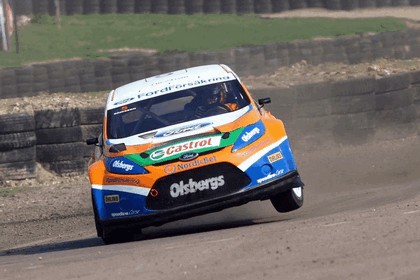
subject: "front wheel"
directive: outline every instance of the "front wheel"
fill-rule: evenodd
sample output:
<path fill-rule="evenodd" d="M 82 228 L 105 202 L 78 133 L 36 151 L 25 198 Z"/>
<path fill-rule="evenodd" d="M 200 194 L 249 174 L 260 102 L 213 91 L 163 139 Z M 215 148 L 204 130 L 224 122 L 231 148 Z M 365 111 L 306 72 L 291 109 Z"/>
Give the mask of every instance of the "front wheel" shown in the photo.
<path fill-rule="evenodd" d="M 272 204 L 277 211 L 281 213 L 289 212 L 295 210 L 299 208 L 303 205 L 304 198 L 303 191 L 303 187 L 296 187 L 294 188 L 278 194 L 270 198 Z"/>

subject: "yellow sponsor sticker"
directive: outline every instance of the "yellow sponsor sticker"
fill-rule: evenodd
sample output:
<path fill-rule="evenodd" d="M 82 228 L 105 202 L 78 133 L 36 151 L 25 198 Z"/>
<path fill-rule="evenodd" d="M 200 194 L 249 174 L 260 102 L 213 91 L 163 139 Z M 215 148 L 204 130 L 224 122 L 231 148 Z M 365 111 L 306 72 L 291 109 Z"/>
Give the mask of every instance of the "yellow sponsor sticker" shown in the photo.
<path fill-rule="evenodd" d="M 109 204 L 110 203 L 118 203 L 120 202 L 119 195 L 107 195 L 104 197 L 105 203 Z"/>
<path fill-rule="evenodd" d="M 282 152 L 277 152 L 268 156 L 268 159 L 270 163 L 273 163 L 282 159 L 283 157 L 281 153 Z"/>

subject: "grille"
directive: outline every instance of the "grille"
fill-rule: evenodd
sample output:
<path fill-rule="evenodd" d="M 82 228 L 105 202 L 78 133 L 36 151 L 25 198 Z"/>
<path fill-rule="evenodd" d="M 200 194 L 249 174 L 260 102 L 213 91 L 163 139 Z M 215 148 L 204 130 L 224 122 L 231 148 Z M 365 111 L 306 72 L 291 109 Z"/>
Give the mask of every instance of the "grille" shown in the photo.
<path fill-rule="evenodd" d="M 178 173 L 164 177 L 158 180 L 154 185 L 146 200 L 146 208 L 153 210 L 163 210 L 198 202 L 227 195 L 238 191 L 251 182 L 250 178 L 244 173 L 232 164 L 226 163 L 219 163 Z"/>

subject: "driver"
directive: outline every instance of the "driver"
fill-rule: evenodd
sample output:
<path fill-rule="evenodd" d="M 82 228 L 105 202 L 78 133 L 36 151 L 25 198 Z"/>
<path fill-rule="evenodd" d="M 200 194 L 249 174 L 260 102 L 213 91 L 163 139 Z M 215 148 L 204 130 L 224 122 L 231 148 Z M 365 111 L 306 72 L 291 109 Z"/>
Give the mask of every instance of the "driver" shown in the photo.
<path fill-rule="evenodd" d="M 226 86 L 223 82 L 219 84 L 216 84 L 212 90 L 207 92 L 204 99 L 204 103 L 197 107 L 195 114 L 196 117 L 203 117 L 208 116 L 215 115 L 236 110 L 239 106 L 235 103 L 227 103 L 227 91 Z"/>

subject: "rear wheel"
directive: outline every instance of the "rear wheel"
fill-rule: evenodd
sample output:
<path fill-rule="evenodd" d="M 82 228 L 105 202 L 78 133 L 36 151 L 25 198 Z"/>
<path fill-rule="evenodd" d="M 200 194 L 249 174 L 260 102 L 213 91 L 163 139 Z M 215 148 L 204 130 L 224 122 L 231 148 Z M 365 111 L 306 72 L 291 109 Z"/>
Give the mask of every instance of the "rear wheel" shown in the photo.
<path fill-rule="evenodd" d="M 298 187 L 294 188 L 278 194 L 270 198 L 272 204 L 277 211 L 281 213 L 289 212 L 295 210 L 299 208 L 303 205 L 304 198 L 303 191 L 303 187 Z"/>

